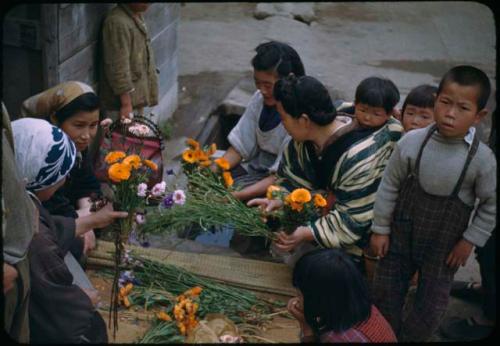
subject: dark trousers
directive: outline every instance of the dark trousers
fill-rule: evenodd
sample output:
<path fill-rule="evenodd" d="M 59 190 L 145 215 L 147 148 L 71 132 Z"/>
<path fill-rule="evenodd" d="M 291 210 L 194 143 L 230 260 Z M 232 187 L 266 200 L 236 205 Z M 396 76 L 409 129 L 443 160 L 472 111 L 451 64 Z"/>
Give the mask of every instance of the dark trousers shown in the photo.
<path fill-rule="evenodd" d="M 491 320 L 496 321 L 496 283 L 495 279 L 496 261 L 496 229 L 495 229 L 483 248 L 476 248 L 476 254 L 479 264 L 482 283 L 482 287 L 484 295 L 483 298 L 483 312 L 486 317 Z"/>

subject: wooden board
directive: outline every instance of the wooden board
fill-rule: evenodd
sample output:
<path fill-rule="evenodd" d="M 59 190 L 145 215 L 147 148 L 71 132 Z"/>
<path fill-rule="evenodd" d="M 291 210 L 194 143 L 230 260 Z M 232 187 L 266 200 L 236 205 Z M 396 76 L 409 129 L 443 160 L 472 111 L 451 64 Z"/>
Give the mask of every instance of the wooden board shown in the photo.
<path fill-rule="evenodd" d="M 201 276 L 232 285 L 253 290 L 289 296 L 295 296 L 295 290 L 292 284 L 292 269 L 284 264 L 260 261 L 250 259 L 216 255 L 200 254 L 195 254 L 155 248 L 144 248 L 131 245 L 127 245 L 127 248 L 149 259 L 156 260 L 182 268 Z M 114 243 L 99 240 L 95 251 L 100 255 L 112 253 L 114 250 Z"/>

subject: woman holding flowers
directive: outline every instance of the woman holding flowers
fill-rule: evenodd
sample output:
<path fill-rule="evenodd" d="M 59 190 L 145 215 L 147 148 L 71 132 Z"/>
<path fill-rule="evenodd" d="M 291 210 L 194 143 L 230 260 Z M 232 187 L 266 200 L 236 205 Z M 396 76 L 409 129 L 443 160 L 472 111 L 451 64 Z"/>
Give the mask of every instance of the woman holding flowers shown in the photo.
<path fill-rule="evenodd" d="M 75 145 L 63 131 L 44 120 L 26 118 L 12 122 L 13 139 L 16 150 L 15 157 L 18 170 L 26 183 L 26 187 L 39 212 L 38 231 L 34 236 L 29 248 L 31 292 L 29 312 L 30 324 L 30 343 L 75 343 L 86 342 L 94 343 L 107 342 L 106 326 L 100 314 L 95 310 L 96 294 L 81 288 L 73 283 L 73 277 L 64 262 L 64 258 L 75 237 L 81 236 L 90 229 L 104 227 L 110 224 L 114 219 L 127 217 L 128 213 L 115 211 L 108 205 L 91 216 L 83 216 L 77 219 L 59 216 L 53 216 L 43 207 L 42 202 L 50 199 L 57 189 L 64 185 L 67 176 L 75 163 L 76 153 Z"/>
<path fill-rule="evenodd" d="M 100 193 L 100 185 L 93 172 L 88 154 L 88 147 L 96 134 L 99 122 L 99 99 L 91 87 L 84 83 L 75 81 L 70 81 L 58 85 L 31 97 L 23 102 L 21 112 L 23 116 L 43 118 L 64 131 L 75 144 L 77 151 L 77 162 L 69 174 L 64 186 L 55 193 L 51 199 L 43 202 L 44 207 L 52 214 L 76 218 L 90 214 L 90 207 L 89 196 L 93 193 Z M 70 251 L 77 259 L 95 247 L 95 235 L 92 229 L 82 237 L 77 237 Z"/>
<path fill-rule="evenodd" d="M 276 101 L 273 95 L 273 87 L 277 80 L 286 76 L 290 73 L 300 76 L 305 74 L 302 62 L 297 52 L 287 44 L 275 41 L 272 41 L 258 45 L 255 50 L 257 54 L 252 58 L 253 74 L 257 90 L 250 100 L 243 115 L 228 136 L 230 146 L 223 157 L 228 165 L 227 169 L 231 169 L 235 180 L 234 185 L 243 189 L 233 192 L 234 196 L 243 201 L 264 195 L 268 186 L 274 182 L 273 173 L 277 170 L 282 150 L 290 138 L 282 124 L 276 108 Z M 218 167 L 214 165 L 214 170 Z"/>
<path fill-rule="evenodd" d="M 236 190 L 232 192 L 235 197 L 243 201 L 262 196 L 266 193 L 266 189 L 274 182 L 275 178 L 274 174 L 278 167 L 282 152 L 290 138 L 282 124 L 276 108 L 276 101 L 273 95 L 273 87 L 277 80 L 286 76 L 290 73 L 300 76 L 305 74 L 304 67 L 299 55 L 292 47 L 282 42 L 270 41 L 259 45 L 255 48 L 256 53 L 251 62 L 252 63 L 254 79 L 257 90 L 249 101 L 244 113 L 227 138 L 230 145 L 223 157 L 231 172 Z M 233 248 L 242 253 L 261 250 L 264 244 L 263 239 L 254 238 L 248 239 L 235 233 L 231 242 Z M 223 178 L 228 182 L 233 182 L 228 171 Z M 211 169 L 216 170 L 219 166 L 214 164 Z"/>
<path fill-rule="evenodd" d="M 311 191 L 318 190 L 327 191 L 330 196 L 329 201 L 335 200 L 328 213 L 305 225 L 298 227 L 290 235 L 280 231 L 275 246 L 282 251 L 291 251 L 303 243 L 314 242 L 322 247 L 347 249 L 360 262 L 362 250 L 367 244 L 367 235 L 373 215 L 374 195 L 380 181 L 382 172 L 395 144 L 401 135 L 402 126 L 393 118 L 380 128 L 361 128 L 355 119 L 345 115 L 337 114 L 327 90 L 317 79 L 308 76 L 298 77 L 292 75 L 277 82 L 274 88 L 274 95 L 283 124 L 292 138 L 285 151 L 277 175 L 277 184 L 281 190 L 290 191 L 297 188 L 304 188 Z M 281 208 L 283 202 L 279 200 L 253 199 L 248 205 L 261 205 L 268 211 Z"/>

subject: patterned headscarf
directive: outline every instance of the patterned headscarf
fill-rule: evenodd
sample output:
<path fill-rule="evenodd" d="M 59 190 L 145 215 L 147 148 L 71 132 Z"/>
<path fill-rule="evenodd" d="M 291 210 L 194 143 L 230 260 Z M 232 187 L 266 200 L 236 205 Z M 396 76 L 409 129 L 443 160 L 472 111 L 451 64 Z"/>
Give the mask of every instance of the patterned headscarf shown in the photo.
<path fill-rule="evenodd" d="M 24 101 L 21 107 L 21 115 L 24 117 L 39 117 L 48 118 L 78 97 L 86 93 L 95 93 L 93 89 L 88 85 L 84 83 L 76 81 L 69 81 L 57 85 L 36 95 L 32 96 Z"/>
<path fill-rule="evenodd" d="M 76 149 L 74 144 L 68 136 L 60 129 L 52 125 L 45 120 L 32 118 L 24 118 L 12 122 L 12 128 L 14 140 L 16 163 L 20 174 L 25 180 L 27 184 L 26 189 L 33 191 L 37 191 L 55 185 L 65 177 L 69 173 L 75 162 L 76 153 Z"/>

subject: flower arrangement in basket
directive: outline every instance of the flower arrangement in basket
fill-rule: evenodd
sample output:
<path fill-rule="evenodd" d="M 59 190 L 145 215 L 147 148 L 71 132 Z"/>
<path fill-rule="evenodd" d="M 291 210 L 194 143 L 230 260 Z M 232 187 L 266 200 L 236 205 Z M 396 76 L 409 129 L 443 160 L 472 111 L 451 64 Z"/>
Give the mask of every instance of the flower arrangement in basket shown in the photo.
<path fill-rule="evenodd" d="M 140 155 L 142 159 L 147 159 L 155 164 L 158 169 L 150 174 L 146 183 L 150 187 L 162 181 L 163 169 L 162 151 L 164 147 L 163 139 L 157 125 L 149 119 L 143 116 L 136 115 L 133 119 L 121 119 L 111 123 L 100 145 L 99 151 L 94 163 L 95 170 L 94 171 L 95 176 L 102 182 L 110 182 L 108 174 L 108 165 L 104 157 L 111 151 L 120 151 L 128 153 L 134 152 Z"/>
<path fill-rule="evenodd" d="M 285 233 L 290 234 L 294 232 L 297 227 L 306 225 L 310 222 L 321 216 L 323 210 L 327 205 L 327 201 L 321 194 L 317 193 L 312 196 L 311 192 L 304 188 L 298 188 L 289 193 L 272 184 L 267 190 L 266 197 L 271 200 L 274 199 L 280 199 L 283 203 L 283 209 L 268 216 L 272 219 L 275 219 L 274 223 L 274 230 L 283 230 Z"/>

